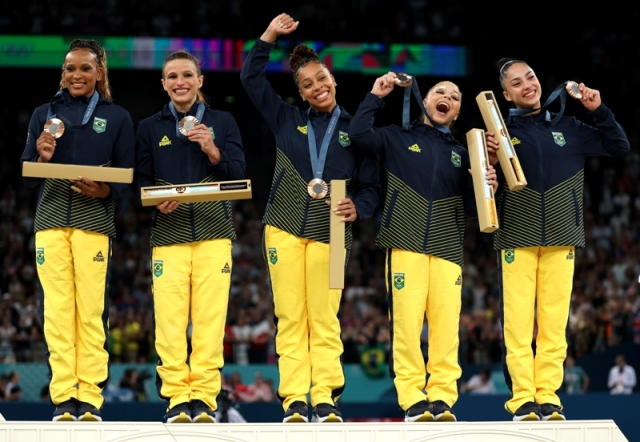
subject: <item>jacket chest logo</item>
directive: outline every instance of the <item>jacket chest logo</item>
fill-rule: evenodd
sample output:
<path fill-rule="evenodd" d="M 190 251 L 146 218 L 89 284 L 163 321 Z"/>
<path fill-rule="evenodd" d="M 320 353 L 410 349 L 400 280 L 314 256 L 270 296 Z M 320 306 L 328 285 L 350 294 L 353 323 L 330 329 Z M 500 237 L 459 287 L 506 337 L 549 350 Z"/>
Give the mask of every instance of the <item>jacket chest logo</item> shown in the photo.
<path fill-rule="evenodd" d="M 552 132 L 552 134 L 554 141 L 557 145 L 561 147 L 565 145 L 566 143 L 566 141 L 562 132 Z"/>
<path fill-rule="evenodd" d="M 339 135 L 338 140 L 340 144 L 344 147 L 350 146 L 351 142 L 347 132 L 339 131 Z"/>
<path fill-rule="evenodd" d="M 307 135 L 308 131 L 306 124 L 305 126 L 297 126 L 297 130 L 305 135 Z"/>
<path fill-rule="evenodd" d="M 93 130 L 97 133 L 101 133 L 105 132 L 107 123 L 107 121 L 108 120 L 96 117 L 94 119 L 93 126 Z"/>
<path fill-rule="evenodd" d="M 171 145 L 171 141 L 166 135 L 160 140 L 159 145 L 160 147 L 165 146 Z"/>
<path fill-rule="evenodd" d="M 511 140 L 512 145 L 514 146 L 520 144 L 521 144 L 521 140 L 516 137 L 513 137 Z"/>
<path fill-rule="evenodd" d="M 451 154 L 451 160 L 452 164 L 456 167 L 461 167 L 461 156 L 458 154 L 452 151 Z"/>
<path fill-rule="evenodd" d="M 421 153 L 421 150 L 418 144 L 414 144 L 408 147 L 409 152 L 410 151 L 417 153 Z"/>

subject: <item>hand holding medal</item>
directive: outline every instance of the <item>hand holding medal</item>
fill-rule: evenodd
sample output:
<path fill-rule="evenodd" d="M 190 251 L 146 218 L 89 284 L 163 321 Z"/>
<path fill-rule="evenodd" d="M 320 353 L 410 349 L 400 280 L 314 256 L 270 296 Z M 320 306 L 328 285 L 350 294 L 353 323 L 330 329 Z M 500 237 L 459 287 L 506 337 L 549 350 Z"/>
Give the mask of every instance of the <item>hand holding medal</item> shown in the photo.
<path fill-rule="evenodd" d="M 413 77 L 409 75 L 402 73 L 396 74 L 396 78 L 395 83 L 400 86 L 403 87 L 408 87 L 412 85 L 413 81 Z"/>
<path fill-rule="evenodd" d="M 398 85 L 404 87 L 411 84 L 410 76 L 409 78 L 404 74 L 397 74 L 390 72 L 377 78 L 374 83 L 371 93 L 381 98 L 386 97 L 393 89 L 395 85 Z"/>
<path fill-rule="evenodd" d="M 566 87 L 567 93 L 572 97 L 580 100 L 583 105 L 590 111 L 594 111 L 601 105 L 601 101 L 600 92 L 595 89 L 591 89 L 585 86 L 584 83 L 577 84 L 577 83 L 573 81 L 569 81 Z"/>
<path fill-rule="evenodd" d="M 202 150 L 209 158 L 210 164 L 218 164 L 221 159 L 221 153 L 218 147 L 215 145 L 214 138 L 210 129 L 206 125 L 197 123 L 190 129 L 185 134 L 191 142 L 195 142 L 199 144 Z M 197 121 L 194 117 L 188 116 L 182 120 L 191 119 Z M 183 127 L 181 120 L 180 127 Z"/>
<path fill-rule="evenodd" d="M 40 136 L 36 141 L 36 147 L 39 155 L 38 162 L 49 162 L 51 159 L 54 153 L 56 145 L 56 138 L 54 134 L 45 129 Z"/>

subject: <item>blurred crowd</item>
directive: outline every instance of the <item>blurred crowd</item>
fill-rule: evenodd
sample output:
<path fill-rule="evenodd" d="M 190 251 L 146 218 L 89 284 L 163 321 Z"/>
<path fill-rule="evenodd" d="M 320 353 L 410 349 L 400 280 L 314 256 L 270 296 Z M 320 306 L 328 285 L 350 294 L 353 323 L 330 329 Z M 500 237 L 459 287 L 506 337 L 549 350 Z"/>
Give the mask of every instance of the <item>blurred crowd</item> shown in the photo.
<path fill-rule="evenodd" d="M 634 32 L 605 25 L 598 31 L 587 29 L 576 37 L 577 53 L 585 55 L 580 66 L 608 89 L 605 102 L 612 107 L 629 134 L 633 151 L 622 163 L 594 157 L 587 162 L 584 206 L 587 247 L 577 251 L 573 298 L 569 323 L 569 353 L 577 358 L 621 343 L 640 342 L 640 301 L 639 290 L 640 260 L 640 109 L 630 86 L 640 80 L 640 72 L 629 66 L 622 53 Z M 176 2 L 140 0 L 108 0 L 99 8 L 86 2 L 47 0 L 7 3 L 0 11 L 0 34 L 20 34 L 109 35 L 256 38 L 267 24 L 263 15 L 254 13 L 255 4 L 247 1 L 209 2 L 197 0 L 185 9 Z M 2 109 L 0 118 L 0 362 L 44 362 L 46 354 L 39 311 L 41 291 L 35 270 L 33 224 L 37 193 L 22 186 L 18 166 L 31 109 Z M 478 46 L 470 49 L 470 67 L 498 43 L 486 41 L 486 34 L 476 34 L 472 18 L 475 6 L 463 13 L 458 2 L 437 3 L 420 0 L 386 3 L 375 0 L 328 1 L 324 2 L 274 2 L 283 9 L 306 23 L 300 27 L 299 37 L 331 41 L 394 41 L 460 44 L 475 38 Z M 110 303 L 109 351 L 113 362 L 155 362 L 149 238 L 150 210 L 142 209 L 132 194 L 117 204 L 117 239 L 113 245 Z M 238 364 L 275 363 L 273 306 L 262 248 L 262 200 L 233 202 L 238 239 L 233 246 L 233 269 L 225 343 L 225 361 Z M 375 219 L 355 224 L 353 247 L 347 267 L 341 314 L 342 336 L 345 347 L 344 363 L 360 363 L 369 376 L 385 376 L 390 342 L 384 271 L 384 254 L 374 245 L 381 214 L 379 210 Z M 463 364 L 489 364 L 501 361 L 500 315 L 496 256 L 489 235 L 479 233 L 475 222 L 467 223 L 460 326 L 460 359 Z M 247 392 L 232 388 L 237 397 L 273 397 L 272 384 Z M 428 323 L 424 323 L 422 353 L 428 353 Z M 496 84 L 495 74 L 473 79 Z M 250 174 L 270 176 L 271 170 L 251 170 Z M 560 82 L 555 78 L 543 78 L 543 84 Z M 235 115 L 243 128 L 243 115 Z M 380 8 L 392 8 L 381 15 Z"/>
<path fill-rule="evenodd" d="M 264 14 L 256 13 L 257 4 L 246 0 L 212 1 L 196 0 L 185 9 L 181 4 L 167 0 L 107 0 L 99 7 L 83 1 L 39 0 L 41 1 L 11 2 L 0 10 L 0 34 L 89 35 L 131 36 L 255 39 L 266 25 Z M 324 2 L 278 0 L 268 3 L 269 16 L 286 12 L 304 23 L 298 34 L 301 39 L 315 38 L 325 41 L 366 41 L 389 42 L 395 39 L 414 42 L 428 38 L 436 44 L 458 44 L 462 35 L 461 24 L 452 18 L 462 12 L 462 1 L 452 1 L 445 4 L 420 0 L 414 0 L 386 3 L 379 0 L 328 0 Z"/>

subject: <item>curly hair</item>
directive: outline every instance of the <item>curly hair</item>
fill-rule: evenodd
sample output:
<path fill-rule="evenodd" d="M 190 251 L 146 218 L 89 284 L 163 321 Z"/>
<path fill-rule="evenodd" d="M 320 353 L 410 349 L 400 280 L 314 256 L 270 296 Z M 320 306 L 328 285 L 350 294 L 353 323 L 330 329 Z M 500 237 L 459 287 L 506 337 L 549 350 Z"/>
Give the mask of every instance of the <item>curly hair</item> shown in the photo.
<path fill-rule="evenodd" d="M 69 46 L 67 54 L 76 50 L 87 50 L 93 53 L 96 58 L 97 67 L 102 70 L 103 76 L 96 84 L 96 88 L 104 98 L 110 101 L 112 98 L 111 89 L 108 78 L 107 57 L 105 51 L 101 44 L 94 40 L 86 39 L 74 39 Z M 67 86 L 62 78 L 60 84 L 60 89 L 63 89 Z M 63 71 L 64 69 L 64 63 L 63 65 Z"/>
<path fill-rule="evenodd" d="M 293 72 L 293 76 L 296 86 L 298 86 L 298 78 L 299 70 L 311 63 L 316 63 L 326 68 L 326 65 L 320 60 L 318 55 L 315 51 L 304 44 L 301 44 L 295 47 L 289 58 L 289 64 Z"/>

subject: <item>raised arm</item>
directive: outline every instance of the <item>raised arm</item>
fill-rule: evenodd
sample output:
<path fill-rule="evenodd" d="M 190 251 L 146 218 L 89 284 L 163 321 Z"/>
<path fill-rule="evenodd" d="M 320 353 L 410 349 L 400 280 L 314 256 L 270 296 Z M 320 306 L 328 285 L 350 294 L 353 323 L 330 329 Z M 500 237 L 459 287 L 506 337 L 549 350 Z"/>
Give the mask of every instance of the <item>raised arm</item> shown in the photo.
<path fill-rule="evenodd" d="M 280 14 L 272 20 L 267 29 L 256 42 L 244 62 L 240 77 L 243 86 L 249 97 L 272 130 L 276 131 L 280 122 L 291 107 L 276 93 L 267 80 L 265 70 L 269 59 L 269 55 L 274 46 L 277 36 L 290 34 L 299 26 L 288 14 Z"/>
<path fill-rule="evenodd" d="M 384 107 L 384 102 L 383 98 L 389 94 L 397 83 L 397 75 L 391 72 L 376 79 L 370 93 L 368 93 L 351 120 L 349 128 L 349 136 L 360 148 L 378 153 L 382 151 L 384 147 L 384 138 L 380 130 L 374 127 L 374 120 L 376 112 Z"/>
<path fill-rule="evenodd" d="M 598 90 L 586 87 L 584 83 L 580 83 L 579 87 L 582 94 L 580 101 L 590 113 L 594 124 L 595 128 L 579 122 L 575 122 L 583 129 L 580 132 L 584 149 L 585 155 L 603 155 L 617 157 L 626 155 L 630 150 L 630 145 L 626 133 L 620 124 L 616 121 L 612 112 L 603 104 Z"/>

